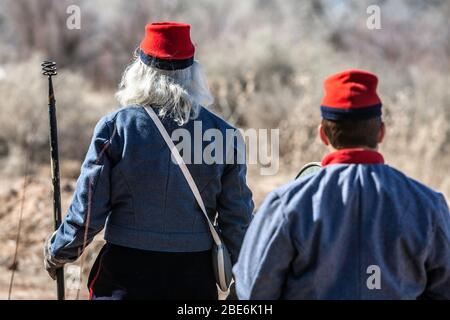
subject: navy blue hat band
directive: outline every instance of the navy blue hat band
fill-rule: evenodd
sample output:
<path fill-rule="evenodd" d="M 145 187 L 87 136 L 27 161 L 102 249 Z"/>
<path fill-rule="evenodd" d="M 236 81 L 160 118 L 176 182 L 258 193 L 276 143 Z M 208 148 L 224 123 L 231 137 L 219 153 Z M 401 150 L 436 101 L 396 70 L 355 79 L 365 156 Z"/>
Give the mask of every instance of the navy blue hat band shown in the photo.
<path fill-rule="evenodd" d="M 343 120 L 351 120 L 349 119 L 360 120 L 381 117 L 382 113 L 381 109 L 383 104 L 376 104 L 378 105 L 369 106 L 362 108 L 344 109 L 325 106 L 321 106 L 321 114 L 323 119 L 328 120 L 336 121 Z"/>
<path fill-rule="evenodd" d="M 159 69 L 171 71 L 176 70 L 184 69 L 189 67 L 193 65 L 194 61 L 194 57 L 192 57 L 187 59 L 177 60 L 163 59 L 152 56 L 145 53 L 141 50 L 139 50 L 139 56 L 142 62 L 148 66 L 153 67 Z"/>

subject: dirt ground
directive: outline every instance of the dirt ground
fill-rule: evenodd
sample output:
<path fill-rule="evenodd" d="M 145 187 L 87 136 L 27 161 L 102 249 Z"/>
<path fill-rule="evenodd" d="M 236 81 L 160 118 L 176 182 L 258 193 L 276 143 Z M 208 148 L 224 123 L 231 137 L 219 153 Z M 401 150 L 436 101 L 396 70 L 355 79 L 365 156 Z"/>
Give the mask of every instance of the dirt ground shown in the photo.
<path fill-rule="evenodd" d="M 24 192 L 24 177 L 2 179 L 0 186 L 0 299 L 8 299 L 9 287 L 13 267 L 12 263 L 15 249 L 17 231 L 23 196 L 25 194 L 23 202 L 23 214 L 18 253 L 18 257 L 11 295 L 11 299 L 56 299 L 56 289 L 55 282 L 50 279 L 43 268 L 43 244 L 46 238 L 51 232 L 53 227 L 52 216 L 52 187 L 48 168 L 43 168 L 28 177 Z M 97 254 L 103 244 L 102 234 L 99 234 L 83 255 L 76 263 L 65 267 L 66 285 L 66 299 L 88 299 L 88 292 L 86 282 L 89 270 L 94 261 Z M 266 194 L 274 188 L 291 180 L 295 173 L 281 173 L 276 176 L 260 176 L 256 168 L 249 168 L 249 184 L 254 193 L 255 204 L 258 206 Z M 62 168 L 61 173 L 61 186 L 62 210 L 64 214 L 72 197 L 79 168 L 74 163 Z M 80 272 L 80 266 L 84 258 L 80 289 L 76 285 Z"/>

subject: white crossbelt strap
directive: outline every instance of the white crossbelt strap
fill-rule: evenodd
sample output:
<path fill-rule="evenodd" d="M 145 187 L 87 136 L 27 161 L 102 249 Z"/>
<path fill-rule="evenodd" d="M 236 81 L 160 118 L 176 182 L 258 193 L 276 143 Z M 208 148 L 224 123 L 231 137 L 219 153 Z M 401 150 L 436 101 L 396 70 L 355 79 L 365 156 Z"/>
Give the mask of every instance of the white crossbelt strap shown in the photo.
<path fill-rule="evenodd" d="M 211 234 L 216 245 L 221 245 L 222 243 L 221 239 L 217 232 L 208 215 L 201 196 L 197 186 L 190 173 L 183 159 L 180 154 L 159 118 L 151 107 L 143 107 L 147 112 L 160 132 L 171 152 L 182 172 L 191 189 L 193 194 L 205 217 L 207 221 Z"/>

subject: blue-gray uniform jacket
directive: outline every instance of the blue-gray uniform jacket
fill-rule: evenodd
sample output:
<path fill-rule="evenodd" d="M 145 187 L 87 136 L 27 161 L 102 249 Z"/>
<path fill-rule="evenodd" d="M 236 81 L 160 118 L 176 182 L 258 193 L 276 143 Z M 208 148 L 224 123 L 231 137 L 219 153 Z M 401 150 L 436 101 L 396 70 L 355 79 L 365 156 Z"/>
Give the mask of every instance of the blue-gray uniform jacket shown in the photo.
<path fill-rule="evenodd" d="M 144 250 L 171 252 L 197 252 L 212 249 L 212 239 L 204 217 L 180 169 L 172 159 L 170 150 L 144 108 L 140 106 L 128 106 L 104 117 L 96 125 L 91 143 L 81 169 L 73 198 L 64 221 L 58 230 L 51 247 L 51 253 L 56 259 L 73 260 L 79 256 L 83 247 L 84 235 L 87 228 L 87 244 L 105 227 L 105 240 L 113 244 Z M 208 212 L 212 219 L 218 212 L 218 223 L 233 260 L 237 259 L 244 235 L 251 220 L 253 208 L 252 195 L 246 183 L 246 161 L 239 161 L 236 150 L 239 146 L 238 139 L 229 140 L 223 143 L 210 138 L 202 139 L 202 135 L 209 129 L 215 129 L 226 137 L 226 133 L 235 129 L 217 116 L 202 107 L 198 117 L 181 126 L 177 125 L 171 117 L 161 119 L 170 136 L 177 129 L 186 129 L 190 136 L 182 135 L 176 139 L 190 141 L 192 149 L 180 152 L 190 152 L 192 161 L 200 155 L 200 164 L 187 164 L 202 196 Z M 226 149 L 223 160 L 207 165 L 201 156 L 206 147 L 211 145 L 211 140 L 218 146 L 224 145 Z"/>
<path fill-rule="evenodd" d="M 334 161 L 317 172 L 286 185 L 274 191 L 267 197 L 255 216 L 247 232 L 238 262 L 234 269 L 237 293 L 240 299 L 414 299 L 419 298 L 450 299 L 450 214 L 444 197 L 391 167 L 383 164 L 352 163 L 351 155 L 347 164 Z M 353 157 L 364 163 L 356 150 Z M 327 158 L 340 158 L 338 151 Z"/>

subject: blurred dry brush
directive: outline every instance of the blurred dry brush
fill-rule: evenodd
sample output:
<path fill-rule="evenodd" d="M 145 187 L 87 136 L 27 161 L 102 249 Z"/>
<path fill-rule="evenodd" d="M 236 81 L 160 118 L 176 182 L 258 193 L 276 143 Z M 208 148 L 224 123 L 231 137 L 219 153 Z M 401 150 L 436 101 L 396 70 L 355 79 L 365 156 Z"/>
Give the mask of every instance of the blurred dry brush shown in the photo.
<path fill-rule="evenodd" d="M 378 74 L 380 79 L 380 94 L 384 102 L 388 136 L 382 148 L 389 163 L 426 182 L 450 195 L 450 178 L 446 173 L 450 168 L 450 62 L 450 3 L 444 0 L 422 1 L 417 0 L 351 1 L 318 0 L 308 1 L 284 0 L 233 0 L 223 1 L 201 0 L 184 1 L 62 0 L 0 0 L 0 113 L 0 155 L 3 171 L 16 172 L 25 148 L 32 147 L 35 162 L 48 161 L 47 141 L 46 82 L 39 72 L 39 62 L 44 56 L 56 60 L 59 67 L 59 74 L 55 80 L 62 162 L 70 159 L 80 161 L 83 157 L 95 123 L 104 114 L 117 108 L 113 95 L 121 73 L 142 36 L 145 23 L 156 20 L 183 20 L 193 25 L 192 35 L 197 47 L 197 58 L 205 66 L 216 100 L 213 109 L 238 126 L 245 128 L 280 128 L 280 151 L 282 168 L 294 171 L 306 162 L 320 159 L 325 151 L 316 138 L 316 127 L 320 120 L 319 108 L 323 79 L 328 75 L 346 68 L 365 68 Z M 382 14 L 382 30 L 366 29 L 366 7 L 378 3 Z M 82 21 L 81 30 L 69 30 L 65 27 L 67 5 L 80 5 Z"/>
<path fill-rule="evenodd" d="M 0 157 L 2 168 L 2 173 L 6 175 L 22 174 L 23 162 L 29 160 L 35 163 L 49 163 L 48 135 L 47 90 L 48 90 L 46 77 L 41 75 L 40 62 L 44 59 L 39 55 L 34 55 L 24 62 L 7 64 L 2 67 L 7 76 L 0 81 L 0 94 L 2 98 L 0 125 L 2 129 L 0 133 L 0 145 L 3 145 L 3 153 Z M 114 102 L 110 96 L 93 90 L 91 85 L 82 75 L 72 72 L 61 70 L 54 80 L 55 85 L 60 144 L 59 149 L 64 159 L 81 159 L 84 155 L 92 133 L 92 128 L 105 111 L 105 106 L 114 107 Z"/>
<path fill-rule="evenodd" d="M 379 92 L 384 104 L 384 118 L 388 126 L 387 140 L 381 147 L 387 162 L 450 196 L 450 42 L 450 2 L 445 0 L 315 0 L 309 1 L 287 0 L 175 0 L 171 1 L 153 0 L 0 0 L 0 232 L 2 236 L 0 256 L 0 296 L 5 298 L 9 279 L 8 267 L 14 250 L 17 218 L 19 212 L 24 162 L 29 154 L 35 175 L 31 175 L 24 211 L 24 225 L 19 254 L 18 272 L 13 294 L 14 298 L 53 298 L 54 288 L 41 265 L 42 243 L 52 228 L 51 213 L 51 184 L 47 170 L 43 176 L 39 170 L 48 169 L 49 154 L 48 146 L 47 81 L 41 74 L 40 62 L 44 59 L 56 60 L 59 74 L 54 79 L 58 117 L 62 178 L 62 207 L 67 209 L 75 186 L 75 181 L 95 124 L 101 116 L 118 108 L 114 93 L 121 74 L 143 34 L 143 27 L 150 20 L 181 20 L 192 24 L 192 36 L 197 48 L 196 57 L 205 67 L 215 99 L 212 109 L 241 128 L 280 128 L 280 175 L 264 180 L 250 170 L 249 180 L 257 203 L 275 186 L 295 176 L 297 170 L 306 162 L 319 160 L 326 151 L 318 141 L 316 131 L 320 118 L 319 107 L 322 94 L 322 81 L 328 75 L 346 68 L 363 68 L 378 73 L 380 80 Z M 382 30 L 366 29 L 366 7 L 373 4 L 381 6 Z M 67 7 L 76 4 L 81 8 L 81 30 L 66 29 Z M 86 294 L 85 286 L 87 274 L 103 241 L 96 241 L 86 252 L 81 293 Z M 68 295 L 71 300 L 77 293 L 69 289 Z"/>

